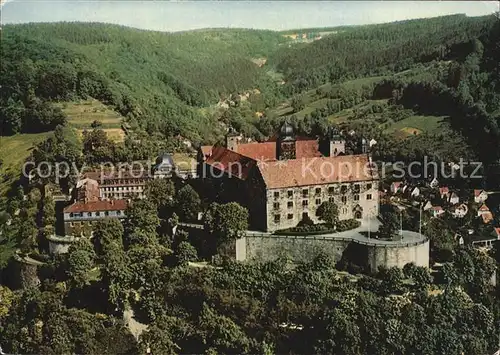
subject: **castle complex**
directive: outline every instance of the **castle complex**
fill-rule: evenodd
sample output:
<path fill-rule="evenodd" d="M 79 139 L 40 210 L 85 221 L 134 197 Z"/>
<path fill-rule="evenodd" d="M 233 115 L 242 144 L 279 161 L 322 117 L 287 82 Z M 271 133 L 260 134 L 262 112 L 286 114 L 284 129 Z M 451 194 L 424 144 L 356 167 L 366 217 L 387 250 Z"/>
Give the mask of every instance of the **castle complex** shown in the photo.
<path fill-rule="evenodd" d="M 377 217 L 379 209 L 377 168 L 371 164 L 366 146 L 362 147 L 360 155 L 345 155 L 345 141 L 335 131 L 329 135 L 326 152 L 320 152 L 320 141 L 296 136 L 291 125 L 285 122 L 278 135 L 263 143 L 241 143 L 242 137 L 233 131 L 229 132 L 226 138 L 226 145 L 202 146 L 199 153 L 200 174 L 215 191 L 223 191 L 218 197 L 228 201 L 236 201 L 248 208 L 250 216 L 250 224 L 252 228 L 268 231 L 273 231 L 296 226 L 303 218 L 309 218 L 315 222 L 320 222 L 316 214 L 317 208 L 325 201 L 335 202 L 339 209 L 339 220 Z"/>

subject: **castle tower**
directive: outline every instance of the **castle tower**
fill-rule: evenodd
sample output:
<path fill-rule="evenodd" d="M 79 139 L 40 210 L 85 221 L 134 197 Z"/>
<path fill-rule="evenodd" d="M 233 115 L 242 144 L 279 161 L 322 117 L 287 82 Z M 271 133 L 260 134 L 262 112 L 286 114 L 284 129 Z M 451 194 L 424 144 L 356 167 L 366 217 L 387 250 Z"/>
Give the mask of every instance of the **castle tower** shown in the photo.
<path fill-rule="evenodd" d="M 226 148 L 233 151 L 237 152 L 237 147 L 241 137 L 235 129 L 231 126 L 230 126 L 227 134 L 226 135 Z"/>
<path fill-rule="evenodd" d="M 346 141 L 342 138 L 337 129 L 333 129 L 330 131 L 329 138 L 329 157 L 333 157 L 337 156 L 341 154 L 345 154 L 345 151 Z"/>
<path fill-rule="evenodd" d="M 277 140 L 277 147 L 276 151 L 278 160 L 283 160 L 296 159 L 296 141 L 294 131 L 292 126 L 287 122 L 285 122 L 280 129 L 279 136 Z"/>

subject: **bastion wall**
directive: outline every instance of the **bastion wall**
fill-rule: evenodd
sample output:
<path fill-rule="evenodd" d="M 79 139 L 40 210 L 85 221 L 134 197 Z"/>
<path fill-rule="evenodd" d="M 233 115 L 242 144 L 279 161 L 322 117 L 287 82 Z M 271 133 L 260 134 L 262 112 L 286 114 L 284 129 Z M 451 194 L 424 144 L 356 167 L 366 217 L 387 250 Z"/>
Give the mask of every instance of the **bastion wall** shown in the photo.
<path fill-rule="evenodd" d="M 236 259 L 240 261 L 270 261 L 280 257 L 288 257 L 297 262 L 310 261 L 321 252 L 329 255 L 335 262 L 339 262 L 345 255 L 347 250 L 353 250 L 359 257 L 364 258 L 363 262 L 370 270 L 375 272 L 381 267 L 402 267 L 406 264 L 412 262 L 419 266 L 429 267 L 429 241 L 425 239 L 410 243 L 403 243 L 383 244 L 376 241 L 371 242 L 370 240 L 363 241 L 347 238 L 336 238 L 317 236 L 288 236 L 266 235 L 249 235 L 236 241 Z"/>

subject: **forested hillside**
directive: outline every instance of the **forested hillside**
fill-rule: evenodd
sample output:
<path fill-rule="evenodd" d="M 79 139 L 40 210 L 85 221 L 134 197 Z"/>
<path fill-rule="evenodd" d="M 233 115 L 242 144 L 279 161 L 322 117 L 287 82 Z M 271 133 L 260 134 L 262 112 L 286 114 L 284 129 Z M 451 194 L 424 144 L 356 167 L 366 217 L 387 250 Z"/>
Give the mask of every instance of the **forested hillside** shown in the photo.
<path fill-rule="evenodd" d="M 342 122 L 354 117 L 360 124 L 366 110 L 376 104 L 378 127 L 389 131 L 388 123 L 401 119 L 383 108 L 380 103 L 390 101 L 389 110 L 400 112 L 399 106 L 418 115 L 449 116 L 451 127 L 471 142 L 494 142 L 498 134 L 498 39 L 494 16 L 472 18 L 460 15 L 405 21 L 396 23 L 342 28 L 313 43 L 290 43 L 280 32 L 220 29 L 170 33 L 137 30 L 114 25 L 69 23 L 10 25 L 3 28 L 1 75 L 1 99 L 2 135 L 50 131 L 66 120 L 65 114 L 51 102 L 96 99 L 120 113 L 131 127 L 165 138 L 181 134 L 197 142 L 219 139 L 228 123 L 252 138 L 261 139 L 271 134 L 284 118 L 288 118 L 305 133 L 321 135 L 329 124 Z M 257 88 L 259 93 L 251 95 L 247 103 L 238 102 L 227 110 L 214 108 L 216 103 Z M 473 156 L 494 158 L 499 154 L 473 143 Z M 415 137 L 413 146 L 420 150 L 418 141 L 433 140 L 428 137 Z M 360 84 L 349 85 L 349 80 L 357 78 Z M 395 152 L 383 152 L 385 157 L 394 156 Z M 305 90 L 315 90 L 315 99 Z"/>
<path fill-rule="evenodd" d="M 210 131 L 209 119 L 200 114 L 198 107 L 216 103 L 219 99 L 233 92 L 274 85 L 251 59 L 266 56 L 286 40 L 279 33 L 253 30 L 206 30 L 172 34 L 137 30 L 114 25 L 94 24 L 59 23 L 46 24 L 7 25 L 3 27 L 1 79 L 2 83 L 2 134 L 50 130 L 63 121 L 59 112 L 47 104 L 46 100 L 70 100 L 92 97 L 112 106 L 124 116 L 151 132 L 161 132 L 167 134 L 182 133 L 197 139 Z M 273 94 L 275 89 L 265 90 Z"/>
<path fill-rule="evenodd" d="M 298 46 L 277 52 L 272 58 L 272 63 L 292 81 L 296 90 L 301 90 L 316 87 L 329 81 L 337 81 L 341 79 L 398 72 L 407 69 L 416 63 L 453 58 L 460 54 L 460 45 L 488 31 L 494 22 L 494 16 L 473 18 L 462 15 L 454 15 L 421 20 L 411 20 L 386 24 L 364 26 L 349 28 L 345 28 L 337 34 L 326 37 L 309 45 Z"/>

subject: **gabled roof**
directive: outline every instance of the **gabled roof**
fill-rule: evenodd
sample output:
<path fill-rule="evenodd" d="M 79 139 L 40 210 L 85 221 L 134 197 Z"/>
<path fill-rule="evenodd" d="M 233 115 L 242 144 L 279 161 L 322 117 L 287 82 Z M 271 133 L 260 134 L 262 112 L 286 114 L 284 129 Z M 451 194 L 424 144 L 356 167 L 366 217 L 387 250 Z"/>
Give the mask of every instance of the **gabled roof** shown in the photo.
<path fill-rule="evenodd" d="M 347 155 L 349 156 L 326 157 L 307 159 L 301 159 L 271 162 L 259 162 L 258 167 L 268 189 L 294 187 L 346 182 L 367 181 L 379 179 L 376 167 L 370 167 L 368 156 L 364 155 Z"/>
<path fill-rule="evenodd" d="M 269 141 L 260 143 L 256 142 L 252 143 L 240 144 L 237 147 L 237 152 L 243 155 L 259 161 L 272 161 L 276 160 L 277 156 L 276 148 L 278 144 L 274 141 Z M 296 149 L 296 159 L 317 157 L 321 157 L 321 153 L 319 151 L 319 144 L 317 140 L 302 140 L 298 139 L 295 143 Z"/>
<path fill-rule="evenodd" d="M 238 144 L 236 151 L 237 153 L 257 161 L 275 161 L 277 158 L 276 146 L 277 148 L 277 137 L 272 137 L 271 139 L 265 142 L 255 142 Z M 296 146 L 296 159 L 319 157 L 322 156 L 319 150 L 319 142 L 315 139 L 306 139 L 302 137 L 297 137 L 295 144 Z M 219 146 L 201 146 L 201 151 L 204 157 L 210 156 L 215 148 Z"/>
<path fill-rule="evenodd" d="M 490 210 L 486 204 L 483 204 L 479 209 L 479 211 L 490 211 Z"/>
<path fill-rule="evenodd" d="M 484 191 L 485 190 L 479 189 L 475 189 L 474 191 L 474 195 L 475 197 L 479 197 Z"/>
<path fill-rule="evenodd" d="M 220 146 L 216 146 L 212 148 L 211 155 L 206 159 L 205 163 L 220 171 L 222 171 L 234 177 L 244 180 L 247 178 L 252 168 L 256 166 L 257 162 L 255 160 Z"/>
<path fill-rule="evenodd" d="M 97 201 L 90 201 L 86 202 L 80 201 L 76 202 L 71 205 L 63 209 L 65 213 L 83 212 L 114 211 L 121 210 L 125 210 L 127 206 L 127 200 L 99 200 Z"/>
<path fill-rule="evenodd" d="M 482 214 L 481 213 L 481 218 L 482 218 L 484 223 L 486 224 L 490 223 L 493 219 L 493 216 L 491 212 L 486 212 Z"/>
<path fill-rule="evenodd" d="M 400 181 L 394 181 L 396 182 L 392 182 L 391 186 L 395 187 L 396 188 L 397 188 L 403 183 Z"/>
<path fill-rule="evenodd" d="M 444 211 L 444 209 L 440 206 L 433 206 L 431 209 L 431 210 L 436 211 Z"/>
<path fill-rule="evenodd" d="M 495 227 L 494 230 L 497 236 L 500 238 L 500 227 Z"/>

